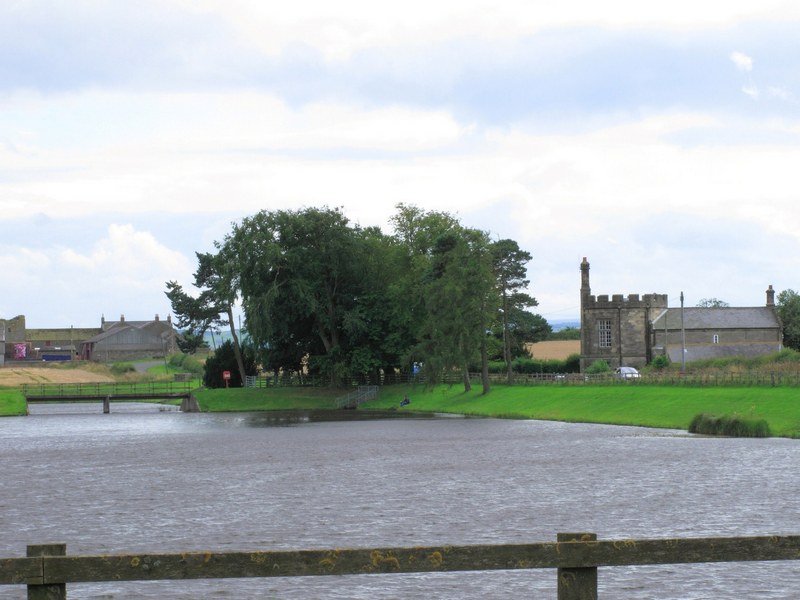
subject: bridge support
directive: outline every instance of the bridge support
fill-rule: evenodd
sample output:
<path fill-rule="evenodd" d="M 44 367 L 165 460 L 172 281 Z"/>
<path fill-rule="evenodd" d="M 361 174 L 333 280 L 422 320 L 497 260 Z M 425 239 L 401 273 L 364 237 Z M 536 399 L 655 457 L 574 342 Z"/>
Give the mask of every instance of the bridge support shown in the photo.
<path fill-rule="evenodd" d="M 180 408 L 181 412 L 200 412 L 200 408 L 196 398 L 191 395 L 183 397 Z"/>
<path fill-rule="evenodd" d="M 103 414 L 110 414 L 110 396 L 106 396 L 103 400 Z"/>

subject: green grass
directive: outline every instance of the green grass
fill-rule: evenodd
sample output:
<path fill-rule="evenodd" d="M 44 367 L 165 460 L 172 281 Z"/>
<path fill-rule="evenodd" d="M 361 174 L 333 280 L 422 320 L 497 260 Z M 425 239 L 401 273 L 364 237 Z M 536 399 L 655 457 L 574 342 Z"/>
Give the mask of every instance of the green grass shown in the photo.
<path fill-rule="evenodd" d="M 24 395 L 17 388 L 0 388 L 0 416 L 17 416 L 26 414 L 26 404 Z"/>
<path fill-rule="evenodd" d="M 481 396 L 479 388 L 466 395 L 459 386 L 441 386 L 428 390 L 421 387 L 393 386 L 384 388 L 379 399 L 363 404 L 363 408 L 381 408 L 398 407 L 405 393 L 411 400 L 411 404 L 401 410 L 445 412 L 497 417 L 520 418 L 686 429 L 697 413 L 722 414 L 753 420 L 765 419 L 774 435 L 788 437 L 800 437 L 800 390 L 793 388 L 679 388 L 667 386 L 587 386 L 579 387 L 541 386 L 529 387 L 496 385 L 488 396 Z"/>
<path fill-rule="evenodd" d="M 197 399 L 202 411 L 217 412 L 246 411 L 287 410 L 298 409 L 335 409 L 335 399 L 343 395 L 344 391 L 336 389 L 301 387 L 287 387 L 285 388 L 257 388 L 205 389 L 198 390 L 193 394 Z"/>
<path fill-rule="evenodd" d="M 765 420 L 752 420 L 724 415 L 718 416 L 702 413 L 695 416 L 688 428 L 689 432 L 694 433 L 710 435 L 717 435 L 735 437 L 771 437 L 770 427 Z"/>
<path fill-rule="evenodd" d="M 481 397 L 479 388 L 466 395 L 459 386 L 440 386 L 430 389 L 419 386 L 395 385 L 382 388 L 379 399 L 363 404 L 362 409 L 397 409 L 407 411 L 459 413 L 467 415 L 645 426 L 686 430 L 694 417 L 700 413 L 723 415 L 748 420 L 765 420 L 774 436 L 800 437 L 800 389 L 787 387 L 712 387 L 708 388 L 636 385 L 600 386 L 511 386 L 495 385 L 489 395 Z M 271 388 L 202 389 L 194 392 L 202 410 L 215 412 L 308 409 L 334 409 L 335 399 L 343 394 L 342 390 L 321 388 L 287 387 Z M 24 398 L 16 389 L 0 389 L 0 415 L 24 413 Z M 399 403 L 407 393 L 412 403 L 401 409 Z"/>

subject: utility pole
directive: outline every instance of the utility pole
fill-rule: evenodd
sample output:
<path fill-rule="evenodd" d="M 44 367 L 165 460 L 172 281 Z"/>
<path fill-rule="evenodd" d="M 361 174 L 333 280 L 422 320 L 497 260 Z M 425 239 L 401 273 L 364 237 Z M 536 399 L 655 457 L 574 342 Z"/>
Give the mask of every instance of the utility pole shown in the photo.
<path fill-rule="evenodd" d="M 681 290 L 680 298 L 681 308 L 681 338 L 682 342 L 681 365 L 681 374 L 685 373 L 686 349 L 685 331 L 684 314 L 684 294 Z"/>

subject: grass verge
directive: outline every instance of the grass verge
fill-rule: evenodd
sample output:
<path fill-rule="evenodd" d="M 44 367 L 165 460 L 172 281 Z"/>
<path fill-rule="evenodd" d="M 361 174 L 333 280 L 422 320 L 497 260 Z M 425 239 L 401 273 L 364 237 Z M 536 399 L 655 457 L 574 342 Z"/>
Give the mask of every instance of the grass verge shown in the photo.
<path fill-rule="evenodd" d="M 0 388 L 0 416 L 17 416 L 26 414 L 26 403 L 25 398 L 20 390 L 13 388 Z"/>

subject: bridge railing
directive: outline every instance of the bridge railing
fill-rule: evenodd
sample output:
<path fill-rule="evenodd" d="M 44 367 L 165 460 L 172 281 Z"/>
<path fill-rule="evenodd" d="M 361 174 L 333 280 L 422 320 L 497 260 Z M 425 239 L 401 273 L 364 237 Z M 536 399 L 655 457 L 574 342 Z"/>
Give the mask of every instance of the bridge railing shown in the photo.
<path fill-rule="evenodd" d="M 162 394 L 186 394 L 198 387 L 195 381 L 151 381 L 149 382 L 111 382 L 22 384 L 21 389 L 24 395 L 41 397 L 50 396 L 56 397 L 61 396 L 77 397 L 82 396 L 92 397 L 109 396 L 127 396 L 139 394 L 151 395 Z"/>
<path fill-rule="evenodd" d="M 27 585 L 29 599 L 66 599 L 66 584 L 83 582 L 98 582 L 304 576 L 536 569 L 557 569 L 558 600 L 597 598 L 597 567 L 719 562 L 800 560 L 800 536 L 627 540 L 597 541 L 595 533 L 558 533 L 557 542 L 527 544 L 307 550 L 295 551 L 152 553 L 110 555 L 66 556 L 66 544 L 31 545 L 27 547 L 27 558 L 0 558 L 0 584 Z"/>

